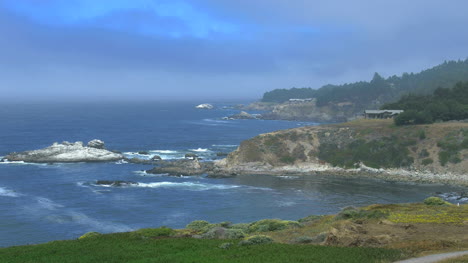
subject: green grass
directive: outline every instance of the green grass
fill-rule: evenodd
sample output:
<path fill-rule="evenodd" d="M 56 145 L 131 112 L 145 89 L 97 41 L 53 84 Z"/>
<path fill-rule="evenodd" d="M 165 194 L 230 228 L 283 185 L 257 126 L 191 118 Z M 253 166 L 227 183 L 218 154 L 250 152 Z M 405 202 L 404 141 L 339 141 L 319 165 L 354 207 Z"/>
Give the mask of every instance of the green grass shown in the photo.
<path fill-rule="evenodd" d="M 390 262 L 400 259 L 402 253 L 398 250 L 393 250 L 373 248 L 349 248 L 327 247 L 307 245 L 271 244 L 263 244 L 247 246 L 237 246 L 238 240 L 213 240 L 181 238 L 147 239 L 132 238 L 129 233 L 119 233 L 98 236 L 93 238 L 79 240 L 61 241 L 56 241 L 45 244 L 15 247 L 0 249 L 0 262 L 19 262 L 23 263 L 32 262 L 62 263 L 73 262 L 167 262 L 175 263 L 182 262 L 201 262 L 205 263 L 216 262 L 301 262 L 345 262 L 349 263 L 374 262 Z M 218 247 L 227 242 L 234 243 L 227 250 Z"/>

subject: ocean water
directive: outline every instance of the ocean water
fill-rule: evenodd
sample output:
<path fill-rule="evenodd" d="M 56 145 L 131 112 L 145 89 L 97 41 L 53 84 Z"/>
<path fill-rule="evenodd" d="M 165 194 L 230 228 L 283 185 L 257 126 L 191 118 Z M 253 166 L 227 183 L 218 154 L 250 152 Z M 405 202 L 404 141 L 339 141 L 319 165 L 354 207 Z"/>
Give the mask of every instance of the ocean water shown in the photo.
<path fill-rule="evenodd" d="M 105 233 L 135 230 L 139 228 L 165 226 L 179 228 L 194 220 L 248 222 L 265 218 L 298 219 L 309 215 L 337 213 L 341 208 L 351 205 L 359 206 L 377 203 L 412 202 L 420 201 L 437 192 L 448 193 L 466 191 L 466 188 L 438 185 L 387 182 L 380 180 L 339 178 L 333 175 L 300 177 L 290 176 L 242 176 L 224 179 L 213 179 L 202 176 L 194 177 L 172 177 L 161 175 L 148 175 L 141 171 L 152 166 L 112 162 L 108 163 L 40 164 L 17 163 L 0 164 L 0 246 L 33 244 L 55 240 L 72 239 L 92 230 Z M 96 138 L 106 141 L 106 148 L 122 151 L 129 157 L 149 158 L 155 154 L 165 159 L 182 159 L 186 153 L 195 153 L 207 160 L 219 158 L 215 154 L 233 151 L 242 141 L 258 134 L 277 130 L 317 124 L 301 122 L 250 120 L 221 120 L 225 116 L 240 112 L 232 109 L 222 109 L 230 103 L 213 103 L 218 107 L 213 110 L 197 110 L 193 107 L 202 102 L 165 103 L 67 103 L 45 104 L 3 104 L 0 108 L 0 157 L 15 151 L 31 150 L 46 147 L 57 141 L 88 141 Z M 108 187 L 96 185 L 96 180 L 120 180 L 138 182 L 136 186 L 118 187 Z M 139 155 L 138 151 L 148 151 L 150 155 Z"/>

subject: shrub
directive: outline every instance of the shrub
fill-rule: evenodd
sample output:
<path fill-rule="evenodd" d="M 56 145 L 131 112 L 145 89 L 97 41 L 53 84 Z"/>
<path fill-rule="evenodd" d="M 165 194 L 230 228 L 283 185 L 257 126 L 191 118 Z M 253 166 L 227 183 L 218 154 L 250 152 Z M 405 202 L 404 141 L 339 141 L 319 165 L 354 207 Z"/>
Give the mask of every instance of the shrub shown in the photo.
<path fill-rule="evenodd" d="M 347 145 L 341 147 L 335 143 L 325 143 L 320 145 L 318 156 L 321 160 L 328 162 L 334 166 L 338 166 L 346 168 L 350 168 L 354 167 L 356 163 L 362 162 L 367 166 L 375 168 L 384 168 L 405 167 L 409 166 L 414 162 L 413 158 L 409 155 L 408 145 L 414 143 L 414 141 L 404 141 L 395 136 L 390 137 L 383 137 L 378 140 L 366 141 L 362 139 L 355 140 Z"/>
<path fill-rule="evenodd" d="M 175 232 L 173 229 L 165 227 L 161 227 L 159 228 L 145 228 L 132 232 L 131 236 L 135 237 L 148 238 L 167 237 L 172 236 Z"/>
<path fill-rule="evenodd" d="M 304 218 L 299 219 L 298 222 L 302 223 L 315 221 L 320 219 L 324 217 L 321 215 L 311 215 L 309 216 L 308 216 Z"/>
<path fill-rule="evenodd" d="M 186 225 L 186 228 L 191 230 L 199 232 L 204 233 L 208 232 L 210 229 L 214 227 L 215 226 L 206 221 L 202 220 L 196 220 Z"/>
<path fill-rule="evenodd" d="M 228 242 L 229 243 L 222 243 L 219 247 L 219 248 L 224 249 L 230 249 L 228 248 L 232 247 L 233 244 Z"/>
<path fill-rule="evenodd" d="M 249 232 L 261 232 L 276 231 L 294 227 L 300 227 L 302 226 L 299 222 L 295 221 L 282 220 L 276 219 L 265 219 L 252 223 L 249 227 Z"/>
<path fill-rule="evenodd" d="M 449 205 L 451 204 L 438 197 L 430 197 L 424 200 L 424 204 L 429 205 Z"/>
<path fill-rule="evenodd" d="M 328 233 L 326 232 L 324 232 L 312 237 L 304 236 L 298 237 L 292 240 L 292 243 L 304 244 L 315 243 L 320 243 L 324 241 L 328 235 Z"/>
<path fill-rule="evenodd" d="M 254 235 L 240 242 L 239 241 L 239 245 L 243 245 L 241 246 L 247 245 L 251 245 L 266 244 L 274 242 L 272 241 L 274 240 L 270 237 L 265 235 Z"/>
<path fill-rule="evenodd" d="M 227 229 L 226 234 L 226 238 L 229 239 L 240 239 L 245 237 L 245 232 L 240 229 Z"/>
<path fill-rule="evenodd" d="M 230 226 L 230 229 L 238 229 L 243 231 L 244 232 L 248 232 L 249 230 L 249 228 L 250 224 L 246 223 L 237 223 L 239 224 L 234 224 Z"/>
<path fill-rule="evenodd" d="M 428 157 L 430 156 L 429 152 L 425 149 L 424 149 L 419 153 L 419 157 L 422 158 Z"/>
<path fill-rule="evenodd" d="M 426 135 L 424 130 L 420 130 L 418 133 L 418 136 L 420 140 L 422 140 L 426 139 Z"/>
<path fill-rule="evenodd" d="M 245 237 L 245 235 L 243 231 L 239 229 L 229 229 L 221 227 L 214 227 L 204 234 L 203 233 L 202 238 L 213 239 L 240 239 Z"/>
<path fill-rule="evenodd" d="M 431 158 L 427 158 L 422 160 L 422 165 L 428 165 L 433 163 L 433 160 Z"/>
<path fill-rule="evenodd" d="M 377 210 L 364 210 L 353 207 L 346 207 L 339 213 L 335 216 L 335 220 L 348 219 L 354 220 L 357 219 L 376 219 L 383 218 L 387 216 L 387 214 L 381 211 Z"/>
<path fill-rule="evenodd" d="M 89 232 L 83 235 L 78 238 L 78 239 L 82 240 L 80 239 L 94 238 L 102 235 L 101 233 L 95 232 Z"/>

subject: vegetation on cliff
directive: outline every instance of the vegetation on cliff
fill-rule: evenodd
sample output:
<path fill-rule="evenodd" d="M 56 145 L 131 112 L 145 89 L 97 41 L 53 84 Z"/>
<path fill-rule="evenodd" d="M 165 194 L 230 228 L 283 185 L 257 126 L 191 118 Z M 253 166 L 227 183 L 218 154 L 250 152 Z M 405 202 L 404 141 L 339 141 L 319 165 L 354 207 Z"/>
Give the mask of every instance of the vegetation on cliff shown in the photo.
<path fill-rule="evenodd" d="M 228 156 L 226 160 L 226 166 L 234 171 L 238 166 L 240 171 L 253 167 L 258 174 L 262 168 L 267 172 L 273 167 L 289 167 L 286 171 L 312 171 L 326 165 L 344 168 L 359 168 L 365 166 L 373 168 L 402 168 L 408 170 L 425 171 L 432 174 L 466 174 L 468 167 L 468 123 L 438 123 L 429 125 L 407 126 L 395 126 L 392 120 L 360 120 L 342 124 L 304 127 L 263 134 L 242 142 L 239 148 Z"/>
<path fill-rule="evenodd" d="M 274 102 L 281 103 L 293 98 L 317 98 L 317 106 L 324 106 L 330 104 L 336 104 L 346 102 L 352 104 L 354 110 L 363 109 L 389 102 L 398 100 L 403 95 L 411 93 L 416 94 L 429 94 L 440 87 L 446 88 L 453 87 L 457 82 L 464 81 L 468 81 L 468 59 L 463 61 L 449 61 L 434 67 L 415 74 L 411 73 L 404 73 L 400 76 L 392 76 L 385 79 L 376 73 L 370 82 L 363 81 L 359 82 L 341 85 L 326 85 L 319 89 L 306 88 L 278 89 L 265 93 L 262 100 L 264 102 Z"/>
<path fill-rule="evenodd" d="M 453 88 L 437 88 L 432 95 L 409 95 L 402 97 L 399 101 L 382 106 L 382 109 L 401 109 L 406 111 L 395 118 L 395 124 L 399 125 L 418 124 L 426 124 L 438 121 L 461 120 L 468 119 L 468 82 L 462 83 L 461 82 L 456 84 Z"/>

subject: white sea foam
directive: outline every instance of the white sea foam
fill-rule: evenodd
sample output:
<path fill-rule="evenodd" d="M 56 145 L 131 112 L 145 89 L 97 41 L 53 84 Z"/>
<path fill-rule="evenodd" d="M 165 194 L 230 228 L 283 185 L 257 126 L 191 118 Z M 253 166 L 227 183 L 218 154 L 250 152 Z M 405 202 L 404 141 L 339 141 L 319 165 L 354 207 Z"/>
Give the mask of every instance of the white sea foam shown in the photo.
<path fill-rule="evenodd" d="M 296 202 L 292 201 L 277 201 L 276 203 L 278 207 L 288 207 L 296 205 Z"/>
<path fill-rule="evenodd" d="M 170 150 L 153 150 L 149 152 L 152 152 L 164 154 L 174 154 L 178 153 L 178 151 Z"/>
<path fill-rule="evenodd" d="M 468 202 L 468 197 L 463 197 L 461 193 L 451 192 L 449 193 L 445 193 L 439 194 L 440 197 L 448 201 L 455 202 Z"/>
<path fill-rule="evenodd" d="M 64 206 L 57 203 L 47 198 L 41 197 L 36 197 L 36 200 L 41 208 L 47 209 L 50 210 L 56 210 L 59 208 L 63 208 Z"/>
<path fill-rule="evenodd" d="M 301 177 L 297 176 L 278 176 L 279 178 L 284 179 L 297 179 Z"/>
<path fill-rule="evenodd" d="M 215 144 L 211 145 L 214 147 L 223 147 L 224 149 L 224 147 L 228 148 L 233 147 L 238 147 L 238 145 L 225 145 L 219 144 L 221 145 Z"/>
<path fill-rule="evenodd" d="M 136 185 L 130 185 L 130 187 L 153 188 L 177 188 L 195 191 L 216 190 L 222 190 L 238 188 L 241 186 L 233 185 L 226 185 L 208 184 L 200 183 L 184 182 L 180 183 L 172 182 L 157 182 L 153 183 L 139 183 Z"/>
<path fill-rule="evenodd" d="M 20 196 L 20 194 L 15 192 L 16 191 L 11 190 L 6 188 L 0 187 L 0 196 L 7 197 L 16 197 Z"/>
<path fill-rule="evenodd" d="M 120 160 L 114 163 L 117 164 L 124 164 L 129 163 L 125 160 L 124 159 Z"/>
<path fill-rule="evenodd" d="M 123 224 L 115 223 L 107 221 L 100 221 L 96 219 L 90 217 L 82 213 L 71 211 L 70 211 L 66 213 L 66 214 L 71 217 L 71 218 L 74 223 L 89 227 L 90 232 L 91 231 L 110 232 L 126 232 L 134 230 L 134 229 L 130 227 Z"/>
<path fill-rule="evenodd" d="M 207 152 L 211 150 L 203 148 L 202 148 L 199 148 L 195 149 L 190 149 L 190 151 L 199 152 Z"/>

